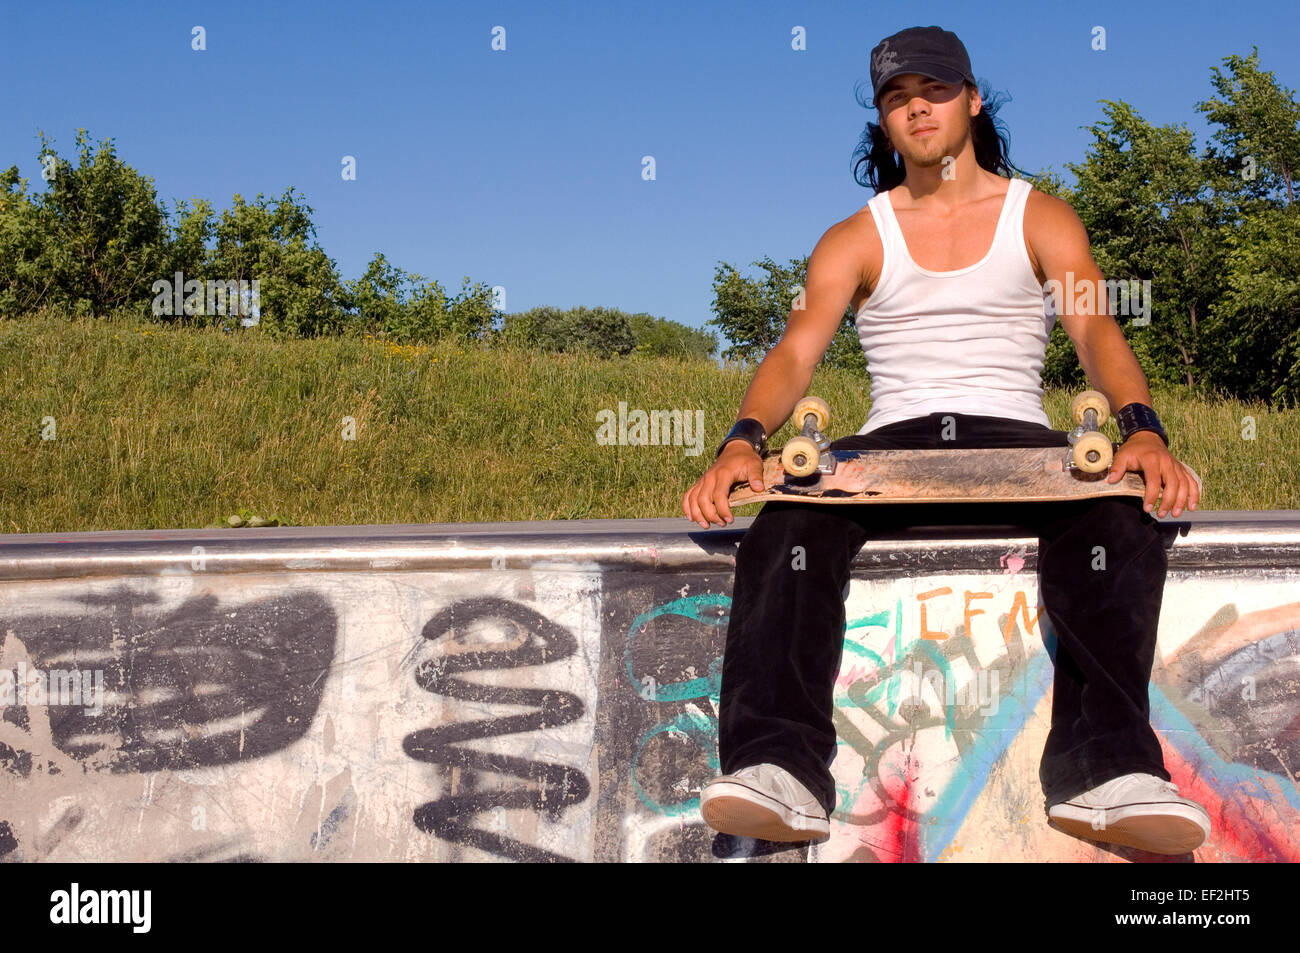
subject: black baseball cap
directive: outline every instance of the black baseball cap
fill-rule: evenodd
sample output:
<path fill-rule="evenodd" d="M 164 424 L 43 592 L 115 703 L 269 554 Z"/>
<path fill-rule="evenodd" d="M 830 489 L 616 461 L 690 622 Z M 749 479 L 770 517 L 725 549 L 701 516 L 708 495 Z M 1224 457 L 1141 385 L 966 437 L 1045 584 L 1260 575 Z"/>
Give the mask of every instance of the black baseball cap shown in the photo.
<path fill-rule="evenodd" d="M 882 88 L 892 79 L 901 74 L 916 73 L 948 83 L 953 83 L 965 80 L 975 85 L 968 53 L 958 36 L 937 26 L 907 28 L 883 40 L 871 51 L 870 71 L 873 87 L 873 102 L 877 105 Z"/>

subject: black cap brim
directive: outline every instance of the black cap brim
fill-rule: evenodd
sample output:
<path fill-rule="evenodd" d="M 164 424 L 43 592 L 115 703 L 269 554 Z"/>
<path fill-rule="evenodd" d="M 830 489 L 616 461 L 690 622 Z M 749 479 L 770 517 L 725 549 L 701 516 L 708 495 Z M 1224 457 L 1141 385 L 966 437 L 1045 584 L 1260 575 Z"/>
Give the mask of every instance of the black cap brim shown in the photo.
<path fill-rule="evenodd" d="M 878 84 L 878 89 L 882 92 L 885 85 L 897 76 L 916 73 L 947 83 L 953 83 L 966 81 L 970 79 L 959 71 L 946 66 L 936 64 L 918 63 L 909 63 L 903 67 L 889 72 L 882 76 Z M 878 106 L 879 91 L 875 95 L 873 102 Z"/>

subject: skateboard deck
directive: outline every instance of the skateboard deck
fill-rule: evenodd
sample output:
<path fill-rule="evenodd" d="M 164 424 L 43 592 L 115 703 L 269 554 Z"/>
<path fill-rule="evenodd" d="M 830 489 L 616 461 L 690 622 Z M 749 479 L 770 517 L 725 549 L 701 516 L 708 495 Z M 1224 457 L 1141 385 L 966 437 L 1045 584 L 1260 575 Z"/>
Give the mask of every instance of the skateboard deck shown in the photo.
<path fill-rule="evenodd" d="M 1116 483 L 1107 482 L 1108 472 L 1090 473 L 1066 468 L 1067 446 L 1035 448 L 830 451 L 835 460 L 835 472 L 798 477 L 786 473 L 779 453 L 769 452 L 763 459 L 764 491 L 754 492 L 746 481 L 733 485 L 729 498 L 730 506 L 773 500 L 800 500 L 813 503 L 1028 502 L 1073 500 L 1109 496 L 1145 496 L 1145 482 L 1140 473 L 1129 471 Z"/>

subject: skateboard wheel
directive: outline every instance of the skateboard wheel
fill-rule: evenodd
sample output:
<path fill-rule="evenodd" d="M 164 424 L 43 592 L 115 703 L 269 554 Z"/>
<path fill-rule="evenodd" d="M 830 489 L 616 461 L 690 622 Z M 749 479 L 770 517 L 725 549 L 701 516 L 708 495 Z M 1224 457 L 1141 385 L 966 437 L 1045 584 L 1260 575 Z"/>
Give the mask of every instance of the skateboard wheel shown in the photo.
<path fill-rule="evenodd" d="M 816 430 L 825 431 L 829 423 L 830 417 L 830 410 L 828 405 L 821 397 L 807 396 L 797 403 L 791 418 L 791 422 L 796 429 L 802 430 L 805 416 L 812 413 L 816 419 Z"/>
<path fill-rule="evenodd" d="M 810 475 L 816 471 L 819 463 L 820 453 L 815 442 L 807 437 L 798 436 L 789 440 L 784 446 L 781 453 L 781 461 L 784 469 L 788 474 L 798 477 L 802 477 Z"/>
<path fill-rule="evenodd" d="M 1096 411 L 1098 429 L 1109 417 L 1110 411 L 1108 402 L 1104 394 L 1095 390 L 1087 390 L 1076 395 L 1071 404 L 1071 418 L 1076 425 L 1084 424 L 1084 412 L 1090 408 Z"/>
<path fill-rule="evenodd" d="M 1073 461 L 1077 468 L 1088 473 L 1097 473 L 1109 468 L 1113 458 L 1113 448 L 1109 439 L 1099 432 L 1090 432 L 1081 436 L 1073 446 Z"/>

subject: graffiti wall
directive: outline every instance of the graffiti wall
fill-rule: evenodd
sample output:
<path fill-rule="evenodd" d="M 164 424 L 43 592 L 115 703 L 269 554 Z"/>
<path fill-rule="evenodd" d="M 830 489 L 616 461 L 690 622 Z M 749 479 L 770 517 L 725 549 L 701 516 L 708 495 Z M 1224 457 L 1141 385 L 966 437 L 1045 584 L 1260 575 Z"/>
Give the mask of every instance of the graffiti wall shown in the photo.
<path fill-rule="evenodd" d="M 1047 827 L 1036 774 L 1050 713 L 1052 627 L 1021 556 L 1009 552 L 997 572 L 854 578 L 848 593 L 844 654 L 836 689 L 838 803 L 829 840 L 813 846 L 774 845 L 716 835 L 699 820 L 698 790 L 718 769 L 716 739 L 722 651 L 729 611 L 731 571 L 575 570 L 172 572 L 151 576 L 0 582 L 0 860 L 224 860 L 841 861 L 1128 860 L 1133 852 L 1084 843 Z M 1175 782 L 1209 808 L 1216 832 L 1196 858 L 1208 861 L 1296 861 L 1300 853 L 1300 605 L 1296 573 L 1170 572 L 1151 691 L 1152 717 Z"/>

